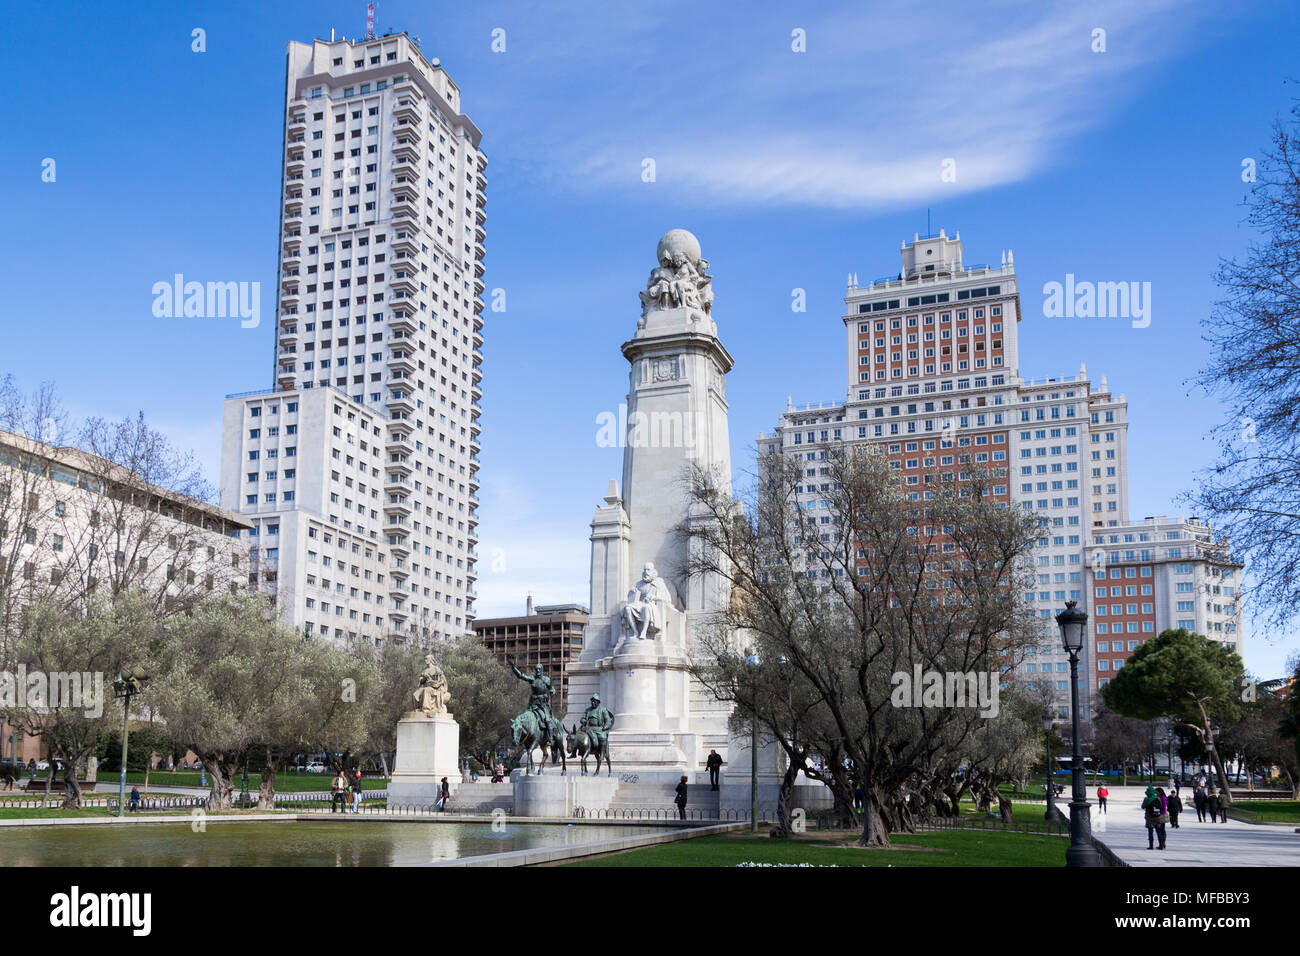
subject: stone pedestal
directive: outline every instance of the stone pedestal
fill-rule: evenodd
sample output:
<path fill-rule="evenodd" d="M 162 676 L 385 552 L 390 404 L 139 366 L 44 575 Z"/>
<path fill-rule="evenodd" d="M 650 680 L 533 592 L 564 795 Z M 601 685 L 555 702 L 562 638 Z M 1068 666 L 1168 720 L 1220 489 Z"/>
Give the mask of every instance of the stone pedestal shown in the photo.
<path fill-rule="evenodd" d="M 389 803 L 429 805 L 435 803 L 442 777 L 447 777 L 450 790 L 453 794 L 462 780 L 458 764 L 459 742 L 459 726 L 450 714 L 432 717 L 416 711 L 407 714 L 397 725 L 397 742 L 393 777 L 388 786 Z"/>
<path fill-rule="evenodd" d="M 553 773 L 549 772 L 539 775 L 529 775 L 517 770 L 512 776 L 515 815 L 527 817 L 571 817 L 578 806 L 588 811 L 609 808 L 619 785 L 619 777 L 604 775 L 596 776 Z"/>

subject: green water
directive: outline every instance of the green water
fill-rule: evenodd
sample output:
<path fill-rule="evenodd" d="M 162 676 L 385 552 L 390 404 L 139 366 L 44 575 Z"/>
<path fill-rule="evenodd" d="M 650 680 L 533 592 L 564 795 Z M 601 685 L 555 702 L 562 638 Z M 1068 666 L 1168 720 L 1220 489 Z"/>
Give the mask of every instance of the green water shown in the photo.
<path fill-rule="evenodd" d="M 664 828 L 506 823 L 503 829 L 494 832 L 491 823 L 443 822 L 253 823 L 208 821 L 205 831 L 195 832 L 188 823 L 117 826 L 60 826 L 5 829 L 0 837 L 0 864 L 7 866 L 336 866 L 345 867 L 410 865 L 484 854 L 553 847 L 662 832 Z"/>

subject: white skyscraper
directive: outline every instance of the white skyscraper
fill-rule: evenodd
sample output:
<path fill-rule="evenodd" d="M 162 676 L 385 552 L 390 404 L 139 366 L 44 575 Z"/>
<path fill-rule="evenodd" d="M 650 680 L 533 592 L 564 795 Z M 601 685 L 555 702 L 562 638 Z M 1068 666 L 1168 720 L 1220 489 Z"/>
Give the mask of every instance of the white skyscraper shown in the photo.
<path fill-rule="evenodd" d="M 460 90 L 407 34 L 288 44 L 274 387 L 266 392 L 228 396 L 223 419 L 222 505 L 250 517 L 254 584 L 275 594 L 287 621 L 345 644 L 428 640 L 471 632 L 476 561 L 479 417 L 486 168 L 479 129 L 460 110 Z"/>

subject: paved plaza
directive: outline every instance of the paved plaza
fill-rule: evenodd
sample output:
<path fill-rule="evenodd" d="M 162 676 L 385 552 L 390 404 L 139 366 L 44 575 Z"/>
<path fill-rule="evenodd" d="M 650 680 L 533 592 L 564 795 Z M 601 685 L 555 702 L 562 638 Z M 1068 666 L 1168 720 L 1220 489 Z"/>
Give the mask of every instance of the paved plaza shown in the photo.
<path fill-rule="evenodd" d="M 1147 835 L 1141 803 L 1145 794 L 1145 786 L 1111 787 L 1106 814 L 1099 814 L 1094 787 L 1087 788 L 1095 835 L 1128 864 L 1141 867 L 1176 866 L 1300 866 L 1300 837 L 1292 824 L 1249 824 L 1231 818 L 1225 823 L 1198 823 L 1189 787 L 1182 788 L 1180 795 L 1185 804 L 1178 829 L 1166 826 L 1167 847 L 1164 851 L 1147 849 Z M 1068 813 L 1068 807 L 1062 802 L 1062 810 Z"/>

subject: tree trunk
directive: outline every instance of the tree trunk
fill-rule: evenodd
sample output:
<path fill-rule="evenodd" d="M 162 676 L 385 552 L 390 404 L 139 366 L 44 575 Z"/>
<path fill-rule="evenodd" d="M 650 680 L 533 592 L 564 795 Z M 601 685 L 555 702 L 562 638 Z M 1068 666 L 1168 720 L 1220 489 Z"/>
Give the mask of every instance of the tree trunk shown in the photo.
<path fill-rule="evenodd" d="M 789 808 L 793 787 L 799 771 L 798 765 L 792 760 L 787 760 L 787 767 L 783 775 L 778 794 L 777 809 L 777 821 L 768 835 L 773 838 L 788 839 L 791 835 Z"/>
<path fill-rule="evenodd" d="M 865 796 L 862 814 L 863 828 L 858 845 L 864 847 L 887 847 L 891 845 L 887 827 L 882 810 L 882 800 L 879 791 L 874 787 L 864 787 Z"/>
<path fill-rule="evenodd" d="M 228 773 L 223 761 L 216 759 L 201 759 L 211 781 L 208 810 L 210 811 L 231 809 L 232 801 L 232 776 Z"/>
<path fill-rule="evenodd" d="M 391 779 L 391 773 L 387 763 L 386 754 L 380 752 L 379 757 L 382 774 L 386 781 Z"/>
<path fill-rule="evenodd" d="M 62 809 L 81 809 L 81 790 L 76 778 L 75 761 L 68 761 L 69 771 L 64 772 L 64 788 L 65 792 L 62 805 Z"/>
<path fill-rule="evenodd" d="M 1014 824 L 1012 800 L 999 792 L 998 796 L 1000 817 L 1003 824 Z"/>

